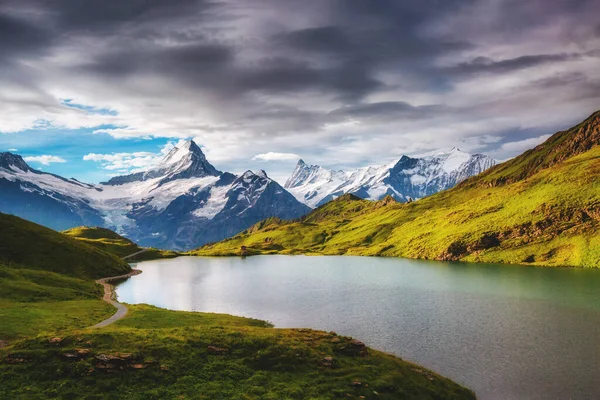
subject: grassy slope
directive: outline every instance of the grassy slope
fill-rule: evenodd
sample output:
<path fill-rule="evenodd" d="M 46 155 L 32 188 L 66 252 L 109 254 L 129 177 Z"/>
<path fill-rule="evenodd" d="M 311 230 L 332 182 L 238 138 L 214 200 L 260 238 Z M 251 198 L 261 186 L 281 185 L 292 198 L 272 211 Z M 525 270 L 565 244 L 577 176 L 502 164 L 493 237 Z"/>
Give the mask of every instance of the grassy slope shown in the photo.
<path fill-rule="evenodd" d="M 394 357 L 371 350 L 361 355 L 353 352 L 350 339 L 330 333 L 308 330 L 272 329 L 260 321 L 224 315 L 174 312 L 141 305 L 133 306 L 129 315 L 114 326 L 99 331 L 81 330 L 64 337 L 60 345 L 51 344 L 49 335 L 19 342 L 6 353 L 0 352 L 0 377 L 4 378 L 0 390 L 0 397 L 31 398 L 53 395 L 63 398 L 101 399 L 109 395 L 113 398 L 144 399 L 180 398 L 209 399 L 302 399 L 363 398 L 372 399 L 473 399 L 469 391 L 437 375 Z M 96 355 L 131 352 L 131 360 L 110 374 L 99 369 Z M 91 352 L 78 360 L 66 359 L 63 354 L 72 352 L 76 348 L 88 348 Z M 216 354 L 209 346 L 224 349 L 222 354 Z M 329 366 L 324 357 L 333 357 Z M 134 369 L 131 364 L 138 364 L 144 368 Z"/>
<path fill-rule="evenodd" d="M 130 270 L 128 264 L 114 256 L 59 233 L 13 216 L 0 214 L 0 340 L 11 340 L 47 331 L 59 332 L 89 326 L 111 315 L 115 311 L 112 307 L 100 300 L 103 292 L 101 286 L 95 284 L 92 279 L 97 277 L 118 275 L 126 273 Z"/>
<path fill-rule="evenodd" d="M 63 233 L 90 245 L 120 257 L 125 257 L 145 249 L 128 239 L 106 228 L 94 227 L 77 227 L 64 231 Z M 155 259 L 176 257 L 178 254 L 172 251 L 167 251 L 150 248 L 144 252 L 129 259 L 129 261 L 141 261 Z"/>
<path fill-rule="evenodd" d="M 126 318 L 106 328 L 93 330 L 87 328 L 112 314 L 114 309 L 99 299 L 101 291 L 91 278 L 125 272 L 128 267 L 115 257 L 75 239 L 13 217 L 0 215 L 1 233 L 4 240 L 0 270 L 0 398 L 20 399 L 41 398 L 85 398 L 89 399 L 118 398 L 134 399 L 193 398 L 220 399 L 285 399 L 304 398 L 325 399 L 350 396 L 383 399 L 411 398 L 420 399 L 472 399 L 472 393 L 444 378 L 392 356 L 367 349 L 360 355 L 349 339 L 334 334 L 307 330 L 276 330 L 263 321 L 225 315 L 168 311 L 145 305 L 131 306 Z M 124 364 L 114 364 L 109 371 L 103 370 L 98 355 L 131 352 L 131 359 Z M 89 353 L 73 358 L 66 357 L 65 353 L 72 354 L 75 348 L 89 349 Z M 104 237 L 107 232 L 87 233 Z M 51 342 L 56 337 L 61 339 L 60 343 Z"/>
<path fill-rule="evenodd" d="M 8 267 L 0 264 L 0 340 L 9 340 L 28 336 L 47 331 L 60 332 L 76 328 L 83 328 L 98 322 L 114 313 L 114 308 L 99 300 L 103 292 L 101 287 L 90 281 L 73 278 L 63 275 L 45 271 Z"/>
<path fill-rule="evenodd" d="M 0 213 L 0 262 L 6 265 L 25 266 L 31 269 L 38 269 L 67 275 L 79 278 L 97 278 L 124 274 L 131 270 L 129 265 L 116 256 L 109 254 L 94 247 L 52 230 L 27 221 L 17 217 Z"/>
<path fill-rule="evenodd" d="M 300 253 L 397 256 L 413 258 L 530 264 L 536 265 L 596 267 L 600 266 L 600 146 L 600 111 L 581 124 L 567 131 L 557 133 L 544 144 L 463 183 L 455 188 L 409 204 L 400 204 L 390 201 L 371 202 L 347 196 L 322 206 L 300 221 L 284 222 L 276 220 L 265 221 L 233 238 L 204 247 L 192 253 L 199 255 L 239 255 L 243 245 L 247 254 Z"/>

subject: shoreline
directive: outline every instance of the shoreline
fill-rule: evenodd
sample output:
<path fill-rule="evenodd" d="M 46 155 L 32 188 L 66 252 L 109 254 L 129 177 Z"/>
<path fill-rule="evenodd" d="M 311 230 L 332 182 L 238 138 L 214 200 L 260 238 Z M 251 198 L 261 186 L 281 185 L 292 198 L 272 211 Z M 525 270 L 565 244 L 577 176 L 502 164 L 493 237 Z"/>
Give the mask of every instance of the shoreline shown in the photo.
<path fill-rule="evenodd" d="M 95 281 L 98 284 L 102 285 L 104 289 L 104 294 L 102 300 L 118 309 L 112 316 L 88 328 L 95 329 L 107 326 L 121 319 L 127 315 L 128 311 L 127 307 L 116 300 L 116 293 L 114 290 L 114 285 L 110 284 L 111 281 L 130 278 L 131 277 L 142 273 L 142 271 L 137 269 L 132 269 L 132 271 L 127 274 L 117 276 L 102 278 Z"/>

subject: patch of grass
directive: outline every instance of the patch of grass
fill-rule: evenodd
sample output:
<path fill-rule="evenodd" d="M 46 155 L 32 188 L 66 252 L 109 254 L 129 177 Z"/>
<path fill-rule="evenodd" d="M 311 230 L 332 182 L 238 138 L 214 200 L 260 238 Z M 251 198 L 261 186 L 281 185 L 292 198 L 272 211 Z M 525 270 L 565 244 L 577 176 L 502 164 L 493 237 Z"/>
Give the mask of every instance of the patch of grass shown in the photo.
<path fill-rule="evenodd" d="M 111 316 L 115 311 L 114 307 L 98 299 L 90 300 L 19 302 L 18 302 L 0 299 L 0 340 L 10 340 L 44 334 L 54 336 L 67 334 L 75 329 L 89 327 Z"/>
<path fill-rule="evenodd" d="M 0 340 L 12 340 L 42 333 L 52 333 L 57 334 L 77 328 L 82 328 L 90 326 L 108 317 L 114 313 L 114 308 L 100 300 L 103 293 L 103 288 L 92 281 L 79 279 L 51 272 L 21 268 L 12 268 L 0 264 Z"/>
<path fill-rule="evenodd" d="M 97 299 L 103 296 L 103 288 L 92 281 L 79 279 L 60 274 L 44 271 L 21 268 L 11 268 L 0 264 L 0 299 L 21 302 L 32 302 L 48 300 L 53 300 L 57 301 L 64 300 Z"/>
<path fill-rule="evenodd" d="M 62 233 L 79 240 L 89 245 L 115 255 L 121 258 L 146 250 L 144 252 L 132 257 L 128 258 L 129 262 L 140 261 L 144 261 L 157 259 L 178 257 L 178 253 L 173 251 L 150 248 L 142 248 L 132 241 L 108 229 L 99 227 L 77 227 L 65 231 Z"/>
<path fill-rule="evenodd" d="M 600 112 L 570 130 L 558 133 L 548 141 L 523 155 L 468 180 L 454 188 L 408 204 L 401 204 L 387 201 L 371 202 L 351 196 L 343 196 L 318 208 L 300 220 L 263 222 L 232 238 L 191 251 L 190 255 L 239 255 L 243 253 L 248 255 L 282 253 L 383 256 L 480 262 L 497 262 L 549 266 L 600 267 L 600 146 Z"/>
<path fill-rule="evenodd" d="M 40 336 L 34 339 L 23 340 L 0 352 L 0 375 L 4 383 L 0 388 L 0 397 L 21 398 L 47 397 L 100 399 L 105 397 L 135 399 L 189 398 L 200 399 L 322 399 L 343 398 L 392 399 L 474 399 L 471 392 L 438 375 L 392 356 L 369 349 L 349 338 L 330 333 L 303 329 L 273 329 L 256 320 L 211 314 L 174 312 L 147 306 L 132 306 L 129 316 L 115 325 L 99 331 L 81 330 L 63 337 L 60 344 L 50 343 L 50 336 Z M 114 363 L 107 373 L 102 355 L 118 354 L 125 360 Z M 88 348 L 82 356 L 67 359 L 64 354 L 75 354 L 75 348 Z"/>

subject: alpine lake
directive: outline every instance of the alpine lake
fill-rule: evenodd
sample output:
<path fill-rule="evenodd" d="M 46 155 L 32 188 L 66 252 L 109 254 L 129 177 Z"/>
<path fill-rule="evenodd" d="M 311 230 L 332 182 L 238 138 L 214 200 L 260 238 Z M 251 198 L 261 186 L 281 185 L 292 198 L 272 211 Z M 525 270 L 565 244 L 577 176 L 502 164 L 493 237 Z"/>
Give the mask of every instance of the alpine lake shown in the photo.
<path fill-rule="evenodd" d="M 435 371 L 474 390 L 479 399 L 600 399 L 600 270 L 528 267 L 507 265 L 436 262 L 391 258 L 332 256 L 258 256 L 245 258 L 178 257 L 174 259 L 143 262 L 134 266 L 144 272 L 120 284 L 117 288 L 119 301 L 132 304 L 144 303 L 175 310 L 223 313 L 268 320 L 280 328 L 311 328 L 356 337 L 371 347 L 391 353 Z"/>

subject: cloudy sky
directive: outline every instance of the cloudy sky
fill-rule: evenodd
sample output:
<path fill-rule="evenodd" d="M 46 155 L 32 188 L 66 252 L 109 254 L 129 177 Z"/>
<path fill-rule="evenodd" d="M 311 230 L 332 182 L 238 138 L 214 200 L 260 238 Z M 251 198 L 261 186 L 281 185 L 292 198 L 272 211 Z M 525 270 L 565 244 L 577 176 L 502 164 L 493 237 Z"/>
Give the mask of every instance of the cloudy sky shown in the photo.
<path fill-rule="evenodd" d="M 467 151 L 488 153 L 499 159 L 509 158 L 539 143 L 549 134 L 580 121 L 600 107 L 600 2 L 596 0 L 187 0 L 172 1 L 154 0 L 0 0 L 0 151 L 9 150 L 23 155 L 33 167 L 96 183 L 112 175 L 149 167 L 181 139 L 194 138 L 217 168 L 234 172 L 262 168 L 278 180 L 285 180 L 300 156 L 309 163 L 339 168 L 385 163 L 401 156 L 436 153 L 456 146 Z"/>

